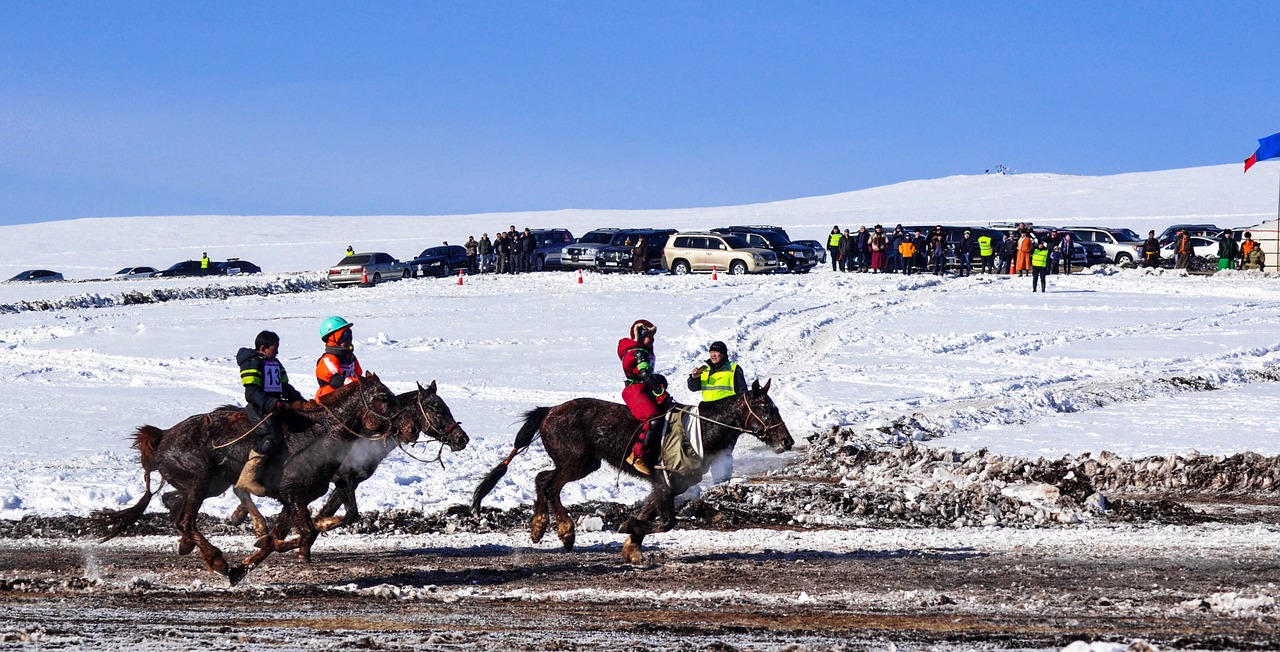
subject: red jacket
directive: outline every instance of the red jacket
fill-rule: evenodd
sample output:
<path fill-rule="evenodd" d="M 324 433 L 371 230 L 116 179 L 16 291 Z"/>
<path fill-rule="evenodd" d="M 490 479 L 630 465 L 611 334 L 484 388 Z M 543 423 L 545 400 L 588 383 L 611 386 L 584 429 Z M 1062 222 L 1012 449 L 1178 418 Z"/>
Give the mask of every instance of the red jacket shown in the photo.
<path fill-rule="evenodd" d="M 617 354 L 622 363 L 622 368 L 628 384 L 644 382 L 653 373 L 655 362 L 654 354 L 649 350 L 644 348 L 637 342 L 630 338 L 621 338 L 617 346 Z"/>

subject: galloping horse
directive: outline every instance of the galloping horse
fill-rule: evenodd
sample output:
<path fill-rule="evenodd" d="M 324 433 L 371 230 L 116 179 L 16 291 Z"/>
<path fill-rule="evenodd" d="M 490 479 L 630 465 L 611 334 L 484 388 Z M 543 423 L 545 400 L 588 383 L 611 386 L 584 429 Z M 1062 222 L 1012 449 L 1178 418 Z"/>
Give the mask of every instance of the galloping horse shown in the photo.
<path fill-rule="evenodd" d="M 196 516 L 204 499 L 221 494 L 235 482 L 258 436 L 239 410 L 218 410 L 193 416 L 166 430 L 144 425 L 134 435 L 135 447 L 139 448 L 146 492 L 135 505 L 121 510 L 103 510 L 95 514 L 96 523 L 105 531 L 102 542 L 115 537 L 144 513 L 152 497 L 150 474 L 155 471 L 178 492 L 167 502 L 180 536 L 178 552 L 184 556 L 197 547 L 207 568 L 228 577 L 233 585 L 271 553 L 297 549 L 300 559 L 310 561 L 310 548 L 318 534 L 306 505 L 326 492 L 331 477 L 340 467 L 357 439 L 382 439 L 411 436 L 416 430 L 416 421 L 398 409 L 395 395 L 371 373 L 360 380 L 338 389 L 325 404 L 305 403 L 303 408 L 286 412 L 285 454 L 277 454 L 262 475 L 270 496 L 283 504 L 271 533 L 254 543 L 260 549 L 237 566 L 229 567 L 221 552 L 196 529 Z M 283 538 L 296 526 L 299 536 L 287 541 Z"/>
<path fill-rule="evenodd" d="M 719 454 L 731 451 L 741 433 L 748 432 L 781 453 L 791 449 L 794 441 L 768 393 L 771 381 L 762 386 L 755 380 L 748 392 L 716 401 L 700 403 L 698 418 L 702 420 L 704 457 L 700 467 L 682 475 L 655 470 L 653 476 L 645 477 L 629 466 L 620 466 L 640 425 L 625 405 L 591 398 L 574 399 L 554 407 L 538 407 L 525 413 L 525 420 L 517 435 L 511 455 L 490 472 L 474 492 L 472 510 L 477 514 L 482 500 L 505 474 L 511 460 L 530 445 L 540 432 L 545 449 L 555 465 L 553 469 L 540 472 L 535 479 L 536 499 L 530 526 L 532 542 L 541 541 L 549 523 L 548 506 L 554 509 L 557 532 L 566 550 L 572 550 L 575 538 L 575 525 L 559 498 L 563 487 L 592 473 L 605 461 L 634 476 L 647 479 L 651 485 L 651 492 L 640 510 L 619 527 L 619 532 L 630 534 L 621 551 L 626 562 L 637 564 L 641 562 L 641 545 L 645 535 L 670 530 L 675 521 L 674 498 L 700 481 L 712 462 Z"/>
<path fill-rule="evenodd" d="M 359 484 L 371 477 L 383 460 L 397 447 L 417 442 L 419 431 L 447 446 L 454 452 L 465 449 L 470 439 L 437 392 L 435 381 L 425 388 L 419 383 L 416 390 L 396 395 L 397 404 L 415 421 L 415 429 L 406 437 L 356 440 L 343 463 L 331 479 L 334 488 L 324 506 L 316 513 L 314 521 L 318 530 L 324 532 L 360 520 L 355 494 Z M 250 495 L 242 490 L 233 489 L 241 503 L 228 520 L 236 526 L 247 516 L 252 516 L 254 531 L 259 537 L 267 533 L 265 521 L 254 504 Z M 345 509 L 342 517 L 333 516 L 341 506 Z M 242 415 L 243 409 L 235 408 Z"/>

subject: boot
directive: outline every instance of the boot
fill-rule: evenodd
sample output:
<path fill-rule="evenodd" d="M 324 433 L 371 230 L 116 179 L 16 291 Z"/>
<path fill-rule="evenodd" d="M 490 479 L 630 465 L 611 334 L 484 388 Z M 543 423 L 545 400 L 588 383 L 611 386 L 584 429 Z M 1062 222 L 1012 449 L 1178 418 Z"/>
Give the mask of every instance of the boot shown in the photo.
<path fill-rule="evenodd" d="M 625 462 L 641 475 L 646 476 L 651 475 L 651 471 L 641 456 L 638 456 L 633 452 L 628 455 Z"/>
<path fill-rule="evenodd" d="M 236 488 L 241 489 L 259 497 L 267 496 L 267 488 L 259 482 L 258 475 L 267 458 L 265 454 L 255 451 L 251 451 L 250 455 L 244 466 L 236 483 Z"/>
<path fill-rule="evenodd" d="M 647 422 L 642 429 L 640 441 L 635 442 L 625 462 L 642 475 L 647 476 L 651 475 L 651 470 L 645 461 L 646 445 L 649 434 L 649 425 Z"/>

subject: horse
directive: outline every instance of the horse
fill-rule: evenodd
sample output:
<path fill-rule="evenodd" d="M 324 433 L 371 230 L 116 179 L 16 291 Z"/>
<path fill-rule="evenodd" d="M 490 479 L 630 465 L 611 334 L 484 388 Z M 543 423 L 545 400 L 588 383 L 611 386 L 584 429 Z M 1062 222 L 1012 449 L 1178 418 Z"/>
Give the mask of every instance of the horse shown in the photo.
<path fill-rule="evenodd" d="M 790 450 L 795 443 L 768 393 L 771 380 L 761 386 L 757 379 L 747 392 L 715 401 L 700 403 L 698 417 L 702 422 L 704 456 L 700 468 L 679 475 L 658 469 L 649 477 L 622 463 L 641 424 L 625 405 L 597 399 L 577 398 L 553 407 L 537 407 L 526 412 L 509 457 L 491 470 L 473 493 L 472 512 L 478 514 L 481 501 L 505 474 L 510 462 L 541 434 L 544 447 L 555 466 L 538 474 L 535 481 L 536 499 L 530 525 L 532 542 L 540 542 L 549 524 L 548 506 L 554 510 L 557 533 L 565 549 L 572 550 L 575 539 L 575 526 L 559 497 L 564 486 L 595 472 L 604 460 L 630 475 L 648 480 L 652 490 L 639 511 L 620 526 L 618 532 L 630 535 L 621 552 L 627 563 L 641 563 L 641 544 L 646 535 L 670 530 L 675 524 L 674 498 L 701 480 L 715 458 L 731 451 L 741 433 L 748 432 L 780 453 Z"/>
<path fill-rule="evenodd" d="M 105 532 L 99 541 L 106 541 L 120 534 L 144 513 L 153 495 L 150 474 L 155 471 L 178 491 L 165 501 L 180 536 L 178 553 L 183 556 L 198 548 L 207 569 L 226 576 L 233 586 L 271 553 L 297 549 L 299 558 L 310 562 L 310 549 L 318 533 L 306 505 L 323 495 L 356 440 L 407 437 L 416 433 L 416 421 L 398 409 L 395 395 L 372 374 L 366 374 L 360 381 L 337 389 L 326 403 L 308 403 L 285 413 L 284 453 L 277 453 L 263 470 L 261 481 L 282 505 L 271 533 L 256 540 L 258 551 L 236 566 L 229 566 L 222 553 L 196 529 L 196 516 L 204 499 L 221 494 L 236 481 L 258 435 L 240 410 L 219 409 L 190 417 L 166 430 L 144 424 L 134 435 L 144 473 L 145 493 L 136 504 L 121 510 L 103 510 L 94 514 L 95 524 Z M 294 540 L 283 539 L 295 526 L 299 534 Z"/>
<path fill-rule="evenodd" d="M 316 514 L 314 520 L 317 529 L 322 532 L 355 522 L 360 518 L 355 495 L 359 484 L 371 477 L 383 460 L 398 447 L 416 442 L 420 432 L 450 447 L 452 453 L 464 449 L 470 439 L 437 392 L 435 381 L 425 388 L 419 383 L 416 390 L 396 395 L 397 403 L 415 419 L 416 426 L 409 437 L 356 440 L 346 458 L 331 479 L 333 490 L 325 504 Z M 237 526 L 247 516 L 252 516 L 255 535 L 262 536 L 266 534 L 266 523 L 247 491 L 233 489 L 241 503 L 228 520 Z M 334 516 L 340 507 L 345 508 L 342 518 Z"/>

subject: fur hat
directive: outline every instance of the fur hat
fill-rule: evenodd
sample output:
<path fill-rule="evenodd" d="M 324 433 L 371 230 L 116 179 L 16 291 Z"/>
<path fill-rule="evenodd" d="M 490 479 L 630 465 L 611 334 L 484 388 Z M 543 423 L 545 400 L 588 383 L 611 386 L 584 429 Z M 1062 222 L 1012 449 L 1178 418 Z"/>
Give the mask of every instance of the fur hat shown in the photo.
<path fill-rule="evenodd" d="M 635 320 L 630 329 L 631 340 L 632 339 L 639 343 L 647 335 L 651 336 L 656 334 L 656 326 L 651 322 L 645 319 Z"/>

